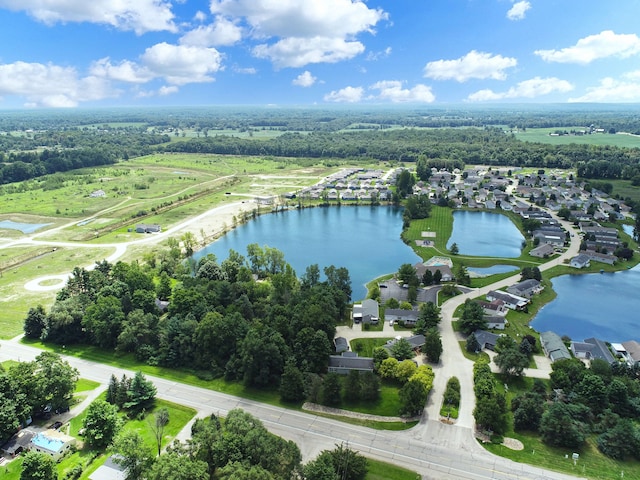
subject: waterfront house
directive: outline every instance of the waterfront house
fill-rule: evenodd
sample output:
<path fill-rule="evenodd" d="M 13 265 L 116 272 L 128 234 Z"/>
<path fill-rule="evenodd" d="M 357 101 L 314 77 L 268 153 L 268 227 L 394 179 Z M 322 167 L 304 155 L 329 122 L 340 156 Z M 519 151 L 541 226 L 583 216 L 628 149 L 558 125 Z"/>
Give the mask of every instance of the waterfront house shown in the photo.
<path fill-rule="evenodd" d="M 552 362 L 562 359 L 568 359 L 572 358 L 566 346 L 560 337 L 554 332 L 548 331 L 540 334 L 540 339 L 545 355 L 549 357 Z"/>

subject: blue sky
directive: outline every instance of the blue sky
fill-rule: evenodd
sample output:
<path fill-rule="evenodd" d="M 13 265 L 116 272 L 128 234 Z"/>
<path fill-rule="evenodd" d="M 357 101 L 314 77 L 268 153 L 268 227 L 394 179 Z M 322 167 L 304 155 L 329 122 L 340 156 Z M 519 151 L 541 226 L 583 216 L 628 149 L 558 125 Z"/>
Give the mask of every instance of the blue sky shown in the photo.
<path fill-rule="evenodd" d="M 154 105 L 224 105 L 441 104 L 610 102 L 640 103 L 640 0 L 209 0 L 0 0 L 0 108 Z"/>

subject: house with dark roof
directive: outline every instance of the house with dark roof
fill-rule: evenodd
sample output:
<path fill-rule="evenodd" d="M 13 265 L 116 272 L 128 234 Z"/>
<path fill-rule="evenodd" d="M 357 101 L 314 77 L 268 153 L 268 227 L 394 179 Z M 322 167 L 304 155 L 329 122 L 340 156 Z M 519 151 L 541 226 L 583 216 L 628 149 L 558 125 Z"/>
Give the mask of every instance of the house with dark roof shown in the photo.
<path fill-rule="evenodd" d="M 334 373 L 346 375 L 351 371 L 368 372 L 372 372 L 374 367 L 373 358 L 365 357 L 359 357 L 357 353 L 353 352 L 345 352 L 341 355 L 333 355 L 329 356 L 329 360 L 328 371 Z"/>
<path fill-rule="evenodd" d="M 0 449 L 3 452 L 7 455 L 11 457 L 18 455 L 29 448 L 30 443 L 32 439 L 35 435 L 35 432 L 28 429 L 24 429 L 19 431 L 8 440 Z"/>
<path fill-rule="evenodd" d="M 507 292 L 518 296 L 530 299 L 534 295 L 540 293 L 544 288 L 538 280 L 534 279 L 528 279 L 523 281 L 516 284 L 512 285 L 507 288 Z"/>
<path fill-rule="evenodd" d="M 484 314 L 488 316 L 506 316 L 508 312 L 507 308 L 502 300 L 494 300 L 490 302 L 475 300 L 483 309 Z"/>
<path fill-rule="evenodd" d="M 476 330 L 473 334 L 478 342 L 481 350 L 487 349 L 494 351 L 496 343 L 500 335 L 485 331 L 486 330 Z"/>
<path fill-rule="evenodd" d="M 540 341 L 546 356 L 548 356 L 552 362 L 562 359 L 568 359 L 572 358 L 567 348 L 559 335 L 554 332 L 548 331 L 540 334 Z"/>
<path fill-rule="evenodd" d="M 349 344 L 345 337 L 337 337 L 334 339 L 335 349 L 336 353 L 340 354 L 349 350 Z"/>

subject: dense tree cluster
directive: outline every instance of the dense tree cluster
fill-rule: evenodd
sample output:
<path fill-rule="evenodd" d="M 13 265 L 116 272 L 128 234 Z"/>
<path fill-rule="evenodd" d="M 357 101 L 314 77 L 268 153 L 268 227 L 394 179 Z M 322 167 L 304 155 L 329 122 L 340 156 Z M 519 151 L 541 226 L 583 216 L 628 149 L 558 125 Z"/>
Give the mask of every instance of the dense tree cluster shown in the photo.
<path fill-rule="evenodd" d="M 92 271 L 76 268 L 69 282 L 59 293 L 49 313 L 41 307 L 31 309 L 25 321 L 25 335 L 60 344 L 87 343 L 122 352 L 132 352 L 139 360 L 155 365 L 195 368 L 207 377 L 222 376 L 230 380 L 242 380 L 249 386 L 275 388 L 280 382 L 287 359 L 293 358 L 295 367 L 305 374 L 323 374 L 326 369 L 337 322 L 344 317 L 352 293 L 347 269 L 330 266 L 324 269 L 326 280 L 321 281 L 319 266 L 311 265 L 299 280 L 278 250 L 249 245 L 247 259 L 232 251 L 228 259 L 219 264 L 214 257 L 208 256 L 171 272 L 178 283 L 167 292 L 168 260 L 160 258 L 142 265 L 136 262 L 111 264 L 102 261 Z M 170 302 L 165 312 L 159 308 L 157 298 L 167 298 Z"/>
<path fill-rule="evenodd" d="M 298 477 L 304 468 L 301 464 L 301 454 L 296 444 L 270 433 L 258 419 L 240 409 L 235 409 L 230 411 L 223 420 L 213 415 L 204 419 L 196 419 L 191 430 L 191 440 L 185 444 L 176 441 L 164 452 L 154 459 L 137 432 L 124 432 L 114 438 L 113 450 L 120 455 L 118 461 L 127 468 L 127 480 L 208 480 L 214 478 L 227 478 L 269 480 L 287 480 Z"/>
<path fill-rule="evenodd" d="M 459 324 L 460 331 L 467 335 L 469 335 L 478 330 L 486 329 L 488 324 L 484 316 L 484 311 L 480 304 L 469 299 L 467 299 L 463 305 L 463 308 L 461 316 L 458 322 Z"/>
<path fill-rule="evenodd" d="M 477 424 L 479 425 L 481 429 L 501 435 L 507 430 L 507 403 L 504 394 L 497 391 L 496 384 L 496 380 L 492 373 L 488 363 L 484 359 L 479 359 L 474 365 L 474 390 L 476 398 L 476 406 L 473 413 Z"/>
<path fill-rule="evenodd" d="M 0 365 L 0 442 L 7 439 L 21 427 L 32 416 L 41 415 L 46 412 L 62 411 L 69 408 L 79 373 L 58 355 L 50 352 L 42 352 L 33 362 L 21 362 L 10 367 L 5 372 Z"/>
<path fill-rule="evenodd" d="M 140 371 L 135 374 L 133 378 L 129 378 L 125 375 L 119 380 L 113 375 L 111 376 L 107 391 L 106 400 L 108 403 L 116 405 L 118 408 L 128 410 L 132 416 L 138 413 L 153 407 L 157 390 L 151 381 L 146 379 L 144 375 Z"/>
<path fill-rule="evenodd" d="M 640 430 L 633 421 L 640 415 L 640 368 L 636 366 L 630 367 L 625 363 L 609 365 L 606 361 L 598 359 L 592 361 L 589 369 L 580 359 L 560 359 L 552 364 L 551 383 L 552 392 L 549 396 L 543 383 L 535 382 L 532 391 L 520 394 L 511 401 L 515 429 L 539 432 L 543 441 L 554 446 L 578 449 L 582 447 L 589 436 L 595 436 L 597 446 L 605 455 L 617 459 L 637 457 L 640 450 Z"/>

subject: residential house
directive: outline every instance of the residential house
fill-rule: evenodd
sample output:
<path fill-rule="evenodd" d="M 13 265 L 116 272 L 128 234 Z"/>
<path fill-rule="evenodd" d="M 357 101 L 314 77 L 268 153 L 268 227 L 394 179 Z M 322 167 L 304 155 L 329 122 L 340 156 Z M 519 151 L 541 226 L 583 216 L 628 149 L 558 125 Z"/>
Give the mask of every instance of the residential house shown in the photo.
<path fill-rule="evenodd" d="M 483 309 L 484 314 L 488 316 L 506 316 L 508 312 L 507 308 L 502 300 L 495 300 L 490 302 L 480 301 L 476 301 Z"/>
<path fill-rule="evenodd" d="M 374 366 L 373 358 L 365 357 L 359 357 L 357 353 L 353 352 L 345 352 L 341 355 L 333 355 L 329 356 L 328 372 L 336 373 L 346 375 L 351 371 L 368 372 L 373 372 Z"/>
<path fill-rule="evenodd" d="M 419 317 L 419 310 L 393 309 L 387 308 L 385 311 L 385 320 L 388 321 L 398 322 L 406 326 L 415 326 Z"/>
<path fill-rule="evenodd" d="M 554 332 L 548 331 L 540 334 L 540 338 L 541 344 L 546 356 L 548 356 L 552 362 L 562 359 L 568 359 L 572 358 L 569 351 L 560 337 Z"/>
<path fill-rule="evenodd" d="M 554 245 L 543 243 L 529 252 L 529 255 L 539 258 L 543 258 L 551 256 L 555 251 Z"/>
<path fill-rule="evenodd" d="M 51 429 L 47 430 L 36 434 L 31 440 L 31 445 L 30 449 L 37 452 L 46 454 L 50 456 L 56 461 L 60 460 L 76 443 L 76 439 L 59 431 Z"/>
<path fill-rule="evenodd" d="M 334 339 L 335 349 L 336 353 L 340 354 L 349 350 L 349 344 L 345 337 L 337 337 Z"/>
<path fill-rule="evenodd" d="M 487 349 L 494 351 L 496 343 L 500 335 L 489 332 L 482 330 L 476 330 L 473 334 L 478 342 L 481 350 Z"/>
<path fill-rule="evenodd" d="M 512 310 L 524 310 L 530 302 L 530 300 L 526 298 L 511 294 L 503 291 L 492 290 L 486 294 L 486 299 L 489 301 L 499 300 L 503 301 L 506 307 Z"/>
<path fill-rule="evenodd" d="M 353 305 L 352 318 L 355 323 L 364 323 L 377 324 L 379 320 L 379 305 L 377 301 L 372 299 L 367 299 L 361 302 Z"/>
<path fill-rule="evenodd" d="M 605 342 L 595 338 L 590 338 L 582 342 L 571 342 L 571 349 L 575 356 L 578 358 L 589 360 L 600 359 L 604 360 L 610 364 L 615 362 L 615 358 L 610 351 Z"/>
<path fill-rule="evenodd" d="M 592 251 L 587 249 L 584 254 L 588 256 L 591 261 L 593 261 L 607 264 L 612 265 L 617 261 L 617 257 L 614 255 L 609 255 Z"/>
<path fill-rule="evenodd" d="M 622 346 L 624 347 L 627 352 L 627 355 L 630 360 L 632 364 L 640 364 L 640 343 L 632 340 L 633 341 L 622 342 Z"/>
<path fill-rule="evenodd" d="M 530 299 L 534 295 L 540 293 L 544 288 L 538 280 L 534 279 L 528 279 L 513 285 L 512 285 L 507 288 L 507 292 L 515 295 Z"/>
<path fill-rule="evenodd" d="M 485 315 L 485 319 L 487 322 L 487 328 L 489 329 L 504 330 L 508 322 L 504 316 L 500 315 Z"/>
<path fill-rule="evenodd" d="M 587 268 L 590 266 L 590 257 L 583 253 L 573 257 L 570 261 L 570 266 L 578 269 Z"/>
<path fill-rule="evenodd" d="M 19 431 L 8 440 L 0 449 L 3 452 L 8 456 L 13 457 L 28 449 L 30 445 L 31 439 L 35 436 L 35 432 L 28 429 L 24 429 Z"/>
<path fill-rule="evenodd" d="M 383 348 L 389 349 L 398 341 L 403 338 L 411 345 L 414 351 L 420 350 L 425 342 L 425 335 L 414 335 L 409 337 L 403 337 L 399 336 L 393 339 L 387 341 Z"/>
<path fill-rule="evenodd" d="M 115 455 L 110 455 L 107 459 L 96 471 L 89 475 L 89 480 L 126 480 L 126 471 L 125 467 L 115 462 L 114 459 Z"/>

